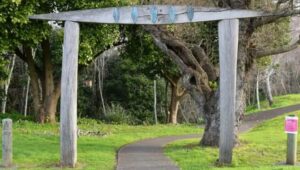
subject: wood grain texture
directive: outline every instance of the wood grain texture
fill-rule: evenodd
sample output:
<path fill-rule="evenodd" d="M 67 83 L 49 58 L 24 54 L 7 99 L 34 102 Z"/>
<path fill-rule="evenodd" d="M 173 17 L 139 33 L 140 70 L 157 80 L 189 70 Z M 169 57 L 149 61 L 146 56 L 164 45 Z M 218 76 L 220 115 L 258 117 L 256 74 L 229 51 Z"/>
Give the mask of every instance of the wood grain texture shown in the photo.
<path fill-rule="evenodd" d="M 3 119 L 2 123 L 3 127 L 2 132 L 2 166 L 5 167 L 11 167 L 12 165 L 12 131 L 12 120 L 10 119 Z"/>
<path fill-rule="evenodd" d="M 236 78 L 237 62 L 238 48 L 239 26 L 239 19 L 233 19 L 229 20 L 224 20 L 220 21 L 218 26 L 219 30 L 219 45 L 220 67 L 220 137 L 219 160 L 220 164 L 230 164 L 232 160 L 232 150 L 234 146 L 234 138 L 235 110 L 236 88 Z"/>
<path fill-rule="evenodd" d="M 47 20 L 73 21 L 76 22 L 99 23 L 124 24 L 149 24 L 153 25 L 151 18 L 150 12 L 151 6 L 147 5 L 142 6 L 136 6 L 138 11 L 138 17 L 136 23 L 133 22 L 131 15 L 132 7 L 119 7 L 119 12 L 120 14 L 118 22 L 115 22 L 114 16 L 114 12 L 115 8 L 110 8 L 94 9 L 84 10 L 65 12 L 46 14 L 34 15 L 29 17 L 30 19 Z M 158 21 L 154 24 L 161 24 L 184 23 L 220 20 L 226 19 L 243 18 L 257 17 L 261 16 L 270 15 L 263 12 L 256 11 L 250 10 L 238 10 L 218 8 L 194 7 L 194 17 L 192 21 L 189 20 L 187 13 L 187 6 L 173 6 L 173 10 L 174 10 L 176 14 L 176 18 L 174 22 L 169 18 L 169 12 L 170 6 L 166 5 L 156 5 L 158 12 Z"/>
<path fill-rule="evenodd" d="M 77 160 L 77 83 L 78 61 L 79 39 L 79 24 L 71 21 L 65 21 L 64 34 L 63 56 L 62 71 L 62 76 L 61 87 L 62 89 L 60 109 L 61 118 L 60 122 L 61 142 L 61 165 L 65 167 L 75 167 Z"/>
<path fill-rule="evenodd" d="M 286 164 L 291 165 L 295 165 L 297 162 L 297 134 L 287 134 L 288 137 L 287 142 L 287 151 Z"/>

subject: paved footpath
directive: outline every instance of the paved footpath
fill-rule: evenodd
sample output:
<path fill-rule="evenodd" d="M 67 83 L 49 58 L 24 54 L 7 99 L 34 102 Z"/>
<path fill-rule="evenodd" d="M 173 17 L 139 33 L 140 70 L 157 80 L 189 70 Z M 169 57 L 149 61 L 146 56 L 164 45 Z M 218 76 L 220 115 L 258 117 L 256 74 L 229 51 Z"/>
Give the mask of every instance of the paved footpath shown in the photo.
<path fill-rule="evenodd" d="M 199 138 L 200 140 L 201 134 L 192 134 L 194 135 L 173 136 L 142 140 L 135 143 L 129 144 L 123 147 L 118 151 L 118 155 L 117 170 L 179 170 L 179 169 L 174 162 L 164 155 L 163 150 L 164 146 L 169 143 L 177 140 L 195 138 Z M 286 107 L 267 111 L 260 112 L 245 117 L 242 124 L 240 128 L 240 133 L 246 132 L 258 124 L 266 120 L 271 119 L 282 114 L 295 111 L 300 110 L 300 105 L 294 105 Z"/>

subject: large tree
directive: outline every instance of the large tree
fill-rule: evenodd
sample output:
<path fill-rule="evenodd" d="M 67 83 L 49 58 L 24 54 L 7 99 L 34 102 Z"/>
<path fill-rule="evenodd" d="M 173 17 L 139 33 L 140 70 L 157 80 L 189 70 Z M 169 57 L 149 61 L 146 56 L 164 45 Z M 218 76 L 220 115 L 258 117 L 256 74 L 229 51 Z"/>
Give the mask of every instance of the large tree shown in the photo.
<path fill-rule="evenodd" d="M 125 52 L 123 56 L 133 58 L 138 65 L 139 70 L 150 78 L 154 78 L 156 76 L 161 76 L 167 81 L 170 86 L 170 99 L 168 109 L 167 118 L 167 122 L 170 123 L 176 124 L 178 120 L 178 116 L 180 102 L 187 93 L 187 90 L 183 87 L 182 83 L 183 75 L 176 66 L 171 58 L 166 56 L 155 44 L 153 39 L 151 38 L 151 34 L 142 31 L 141 27 L 135 26 L 127 26 L 127 32 L 126 37 L 128 38 L 128 42 L 126 46 Z M 198 23 L 196 24 L 175 26 L 170 25 L 166 28 L 171 34 L 179 38 L 184 40 L 187 44 L 197 44 L 202 46 L 209 55 L 211 62 L 215 64 L 218 60 L 218 51 L 216 46 L 218 42 L 214 39 L 217 35 L 216 25 L 214 21 L 210 23 Z M 209 82 L 210 86 L 215 87 L 215 82 Z"/>
<path fill-rule="evenodd" d="M 200 144 L 212 146 L 218 146 L 219 142 L 220 113 L 218 108 L 219 94 L 219 90 L 212 87 L 210 83 L 218 81 L 218 71 L 204 49 L 198 45 L 188 44 L 182 40 L 176 37 L 166 28 L 162 26 L 145 26 L 144 29 L 153 35 L 156 45 L 177 64 L 183 76 L 184 87 L 191 95 L 197 103 L 200 111 L 204 113 L 205 121 L 205 131 Z M 274 10 L 278 15 L 270 17 L 247 19 L 240 20 L 240 31 L 238 57 L 238 63 L 236 111 L 236 128 L 239 124 L 240 117 L 244 112 L 246 103 L 245 99 L 247 94 L 246 84 L 248 75 L 254 64 L 254 60 L 259 57 L 266 56 L 287 51 L 297 47 L 295 44 L 277 49 L 272 48 L 268 49 L 257 49 L 251 42 L 253 35 L 258 28 L 270 23 L 279 22 L 281 18 L 295 14 L 300 12 L 297 10 L 291 10 L 292 6 L 288 4 L 293 2 L 291 0 L 281 4 L 279 0 L 277 4 L 272 4 L 273 0 L 269 2 L 268 10 Z M 255 2 L 248 0 L 215 0 L 213 3 L 219 7 L 223 7 L 235 9 L 248 9 L 251 7 L 256 7 Z"/>
<path fill-rule="evenodd" d="M 91 8 L 97 8 L 114 5 L 117 1 L 112 0 L 110 1 L 71 1 L 67 0 L 59 1 L 29 0 L 19 0 L 13 1 L 5 0 L 0 2 L 0 8 L 1 12 L 0 17 L 1 36 L 0 43 L 0 53 L 4 54 L 9 52 L 13 52 L 25 62 L 27 63 L 31 82 L 33 102 L 34 111 L 39 122 L 55 122 L 58 101 L 60 96 L 60 69 L 62 52 L 61 48 L 63 36 L 62 31 L 63 24 L 59 22 L 52 23 L 36 21 L 31 21 L 27 18 L 34 13 L 47 13 L 61 11 Z M 81 24 L 81 38 L 79 60 L 81 67 L 90 62 L 102 52 L 119 41 L 119 30 L 118 26 L 106 25 L 95 25 Z"/>

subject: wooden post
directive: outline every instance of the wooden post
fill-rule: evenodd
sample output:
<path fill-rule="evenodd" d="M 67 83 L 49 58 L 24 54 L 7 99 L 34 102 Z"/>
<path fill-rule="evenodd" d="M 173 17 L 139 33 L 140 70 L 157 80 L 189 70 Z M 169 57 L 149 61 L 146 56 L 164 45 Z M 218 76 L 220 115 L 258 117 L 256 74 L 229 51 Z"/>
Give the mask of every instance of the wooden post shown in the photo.
<path fill-rule="evenodd" d="M 235 134 L 234 136 L 235 118 L 235 109 L 236 87 L 236 80 L 237 62 L 238 48 L 239 26 L 239 19 L 232 19 L 228 20 L 224 20 L 220 21 L 218 26 L 219 32 L 219 45 L 220 67 L 220 132 L 219 155 L 219 164 L 231 164 L 232 160 L 232 151 L 234 146 Z"/>
<path fill-rule="evenodd" d="M 71 21 L 65 21 L 64 34 L 63 56 L 62 69 L 61 94 L 60 115 L 60 131 L 61 135 L 60 139 L 61 147 L 61 165 L 65 167 L 75 167 L 77 160 L 77 83 L 78 61 L 79 39 L 79 24 Z"/>
<path fill-rule="evenodd" d="M 298 117 L 295 115 L 287 115 L 285 119 L 285 131 L 287 134 L 287 155 L 286 164 L 291 165 L 295 165 L 297 161 L 297 142 L 298 124 Z"/>
<path fill-rule="evenodd" d="M 10 119 L 3 119 L 2 123 L 3 127 L 2 132 L 2 166 L 7 168 L 12 166 L 12 120 Z"/>
<path fill-rule="evenodd" d="M 155 124 L 158 124 L 157 115 L 157 91 L 156 80 L 154 80 L 154 118 Z"/>
<path fill-rule="evenodd" d="M 287 143 L 287 157 L 286 164 L 291 165 L 295 165 L 297 161 L 297 134 L 292 134 L 290 133 L 286 135 L 288 136 Z"/>

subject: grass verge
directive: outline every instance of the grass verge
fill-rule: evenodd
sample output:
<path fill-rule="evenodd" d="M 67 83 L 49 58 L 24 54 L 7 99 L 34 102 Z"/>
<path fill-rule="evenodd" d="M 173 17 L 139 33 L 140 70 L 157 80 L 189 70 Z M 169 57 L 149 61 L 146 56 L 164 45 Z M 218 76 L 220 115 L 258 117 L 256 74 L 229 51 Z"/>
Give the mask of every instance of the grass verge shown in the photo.
<path fill-rule="evenodd" d="M 274 104 L 270 107 L 267 101 L 261 101 L 261 109 L 257 109 L 257 106 L 255 105 L 247 106 L 246 111 L 246 115 L 252 114 L 256 112 L 269 110 L 279 108 L 293 105 L 298 104 L 300 104 L 300 94 L 291 94 L 287 95 L 281 96 L 276 96 L 273 98 L 274 102 Z"/>
<path fill-rule="evenodd" d="M 216 167 L 215 163 L 218 158 L 218 148 L 202 147 L 198 145 L 199 140 L 184 140 L 175 142 L 168 145 L 165 149 L 165 153 L 179 165 L 184 170 L 212 170 L 216 169 L 225 170 L 229 169 L 248 170 L 292 170 L 300 169 L 300 167 L 279 166 L 278 163 L 285 161 L 286 151 L 286 135 L 284 132 L 284 115 L 261 124 L 249 132 L 240 135 L 241 145 L 235 148 L 234 153 L 233 163 L 231 167 Z M 300 149 L 298 146 L 298 158 L 300 158 Z M 300 141 L 300 136 L 298 136 L 298 141 Z M 300 114 L 296 115 L 300 116 Z"/>
<path fill-rule="evenodd" d="M 80 136 L 78 140 L 78 167 L 75 169 L 94 170 L 109 170 L 114 169 L 116 162 L 116 152 L 121 146 L 141 139 L 150 138 L 161 136 L 176 135 L 195 133 L 199 133 L 201 130 L 191 125 L 168 125 L 146 126 L 113 125 L 105 124 L 90 120 L 83 119 L 79 121 L 80 133 L 85 136 Z M 60 169 L 59 167 L 55 167 L 59 164 L 59 155 L 60 151 L 59 146 L 59 124 L 51 125 L 48 124 L 42 125 L 27 121 L 20 121 L 14 122 L 13 129 L 13 159 L 19 170 L 20 169 L 40 170 L 47 169 Z"/>

